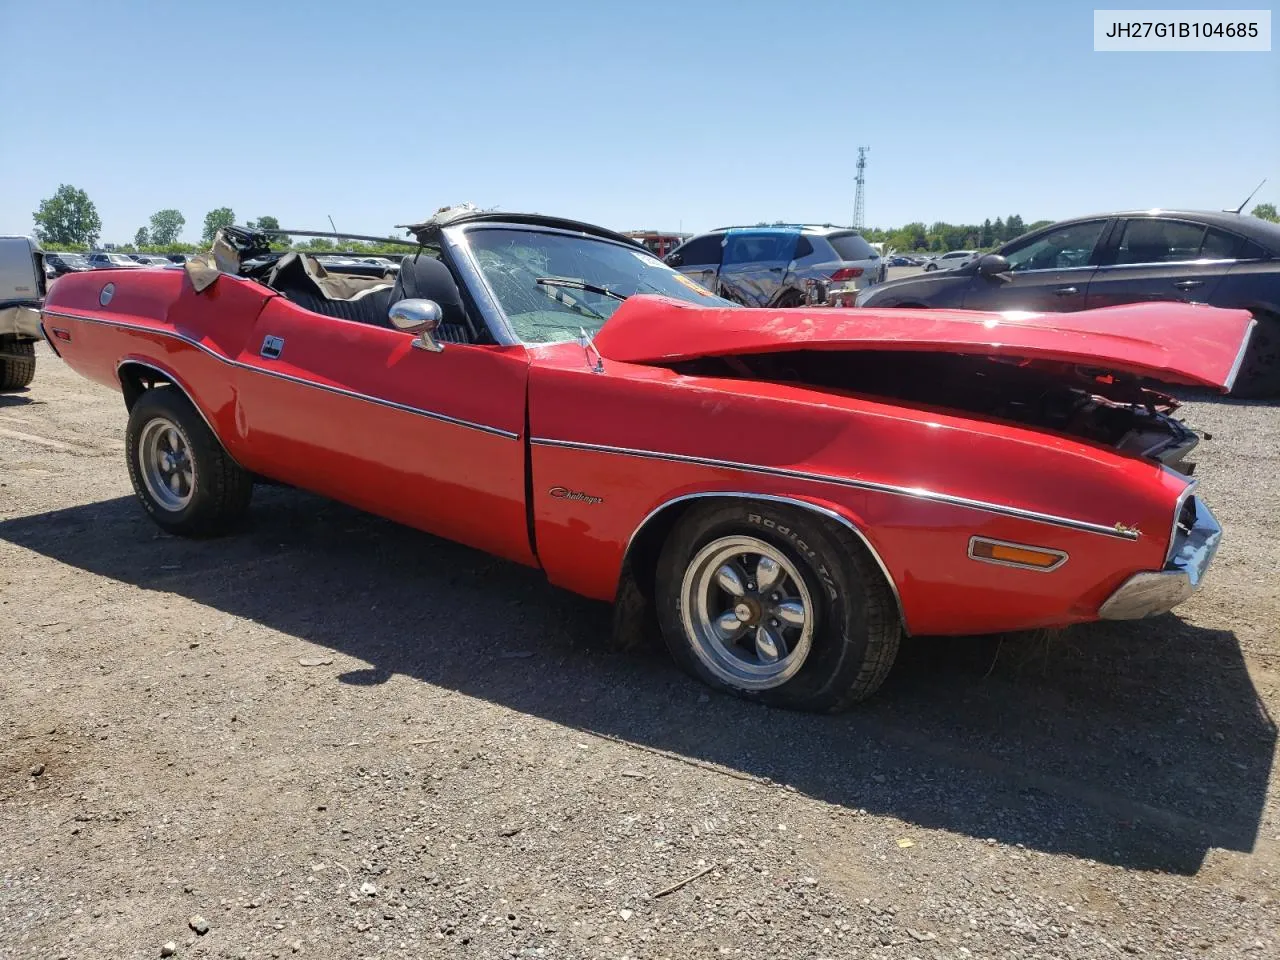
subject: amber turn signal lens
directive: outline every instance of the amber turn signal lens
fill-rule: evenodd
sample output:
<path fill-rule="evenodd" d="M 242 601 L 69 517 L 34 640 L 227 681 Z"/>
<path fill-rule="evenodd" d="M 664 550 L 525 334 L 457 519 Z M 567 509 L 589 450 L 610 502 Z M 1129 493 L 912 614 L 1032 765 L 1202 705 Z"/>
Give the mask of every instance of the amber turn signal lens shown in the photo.
<path fill-rule="evenodd" d="M 1042 570 L 1051 570 L 1064 563 L 1068 556 L 1063 551 L 991 540 L 975 537 L 970 542 L 969 556 L 974 559 Z"/>

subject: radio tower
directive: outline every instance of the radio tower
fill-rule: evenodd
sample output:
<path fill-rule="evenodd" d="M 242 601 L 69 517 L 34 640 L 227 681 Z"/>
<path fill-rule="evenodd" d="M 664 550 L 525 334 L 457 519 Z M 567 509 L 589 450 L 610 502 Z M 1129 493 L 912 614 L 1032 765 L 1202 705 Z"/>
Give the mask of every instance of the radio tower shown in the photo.
<path fill-rule="evenodd" d="M 860 230 L 864 227 L 865 209 L 865 199 L 864 195 L 865 181 L 866 155 L 870 148 L 862 145 L 858 150 L 855 203 L 852 227 Z"/>

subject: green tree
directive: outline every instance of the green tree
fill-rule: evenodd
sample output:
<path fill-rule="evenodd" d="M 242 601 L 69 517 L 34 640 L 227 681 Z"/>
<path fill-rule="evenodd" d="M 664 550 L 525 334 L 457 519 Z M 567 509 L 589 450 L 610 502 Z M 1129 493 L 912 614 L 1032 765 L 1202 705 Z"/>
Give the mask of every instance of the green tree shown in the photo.
<path fill-rule="evenodd" d="M 1273 204 L 1266 203 L 1256 205 L 1251 212 L 1251 215 L 1257 218 L 1274 222 L 1280 222 L 1280 215 L 1277 214 L 1277 207 Z"/>
<path fill-rule="evenodd" d="M 156 212 L 150 216 L 150 243 L 157 245 L 165 246 L 176 243 L 185 223 L 185 217 L 176 209 L 168 208 Z"/>
<path fill-rule="evenodd" d="M 149 236 L 146 227 L 140 227 L 135 234 L 133 245 L 138 248 L 145 246 L 149 243 Z"/>
<path fill-rule="evenodd" d="M 1024 233 L 1026 229 L 1022 217 L 1016 214 L 1010 216 L 1007 220 L 1005 226 L 1007 239 L 1012 239 Z"/>
<path fill-rule="evenodd" d="M 280 230 L 278 219 L 272 216 L 264 216 L 254 220 L 247 221 L 246 226 L 252 230 Z"/>
<path fill-rule="evenodd" d="M 67 184 L 61 184 L 53 196 L 41 201 L 39 208 L 32 216 L 36 227 L 36 233 L 41 242 L 92 247 L 97 242 L 101 231 L 101 221 L 94 205 L 84 191 Z"/>
<path fill-rule="evenodd" d="M 205 244 L 211 244 L 218 230 L 235 224 L 235 215 L 230 207 L 221 207 L 208 212 L 205 217 L 202 238 Z"/>

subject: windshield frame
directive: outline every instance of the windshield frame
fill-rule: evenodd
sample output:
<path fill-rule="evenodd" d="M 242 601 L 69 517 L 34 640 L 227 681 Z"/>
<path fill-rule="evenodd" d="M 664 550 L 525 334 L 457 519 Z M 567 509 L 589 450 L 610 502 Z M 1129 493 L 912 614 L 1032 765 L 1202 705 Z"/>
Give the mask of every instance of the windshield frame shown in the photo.
<path fill-rule="evenodd" d="M 569 337 L 559 340 L 536 342 L 525 341 L 517 335 L 483 273 L 468 237 L 473 231 L 500 230 L 556 235 L 597 243 L 607 244 L 649 257 L 656 264 L 667 270 L 671 269 L 658 257 L 642 245 L 622 242 L 593 234 L 556 227 L 517 222 L 485 221 L 448 226 L 441 230 L 442 244 L 468 289 L 479 313 L 497 342 L 509 346 L 519 345 L 530 349 L 577 341 L 577 337 Z"/>

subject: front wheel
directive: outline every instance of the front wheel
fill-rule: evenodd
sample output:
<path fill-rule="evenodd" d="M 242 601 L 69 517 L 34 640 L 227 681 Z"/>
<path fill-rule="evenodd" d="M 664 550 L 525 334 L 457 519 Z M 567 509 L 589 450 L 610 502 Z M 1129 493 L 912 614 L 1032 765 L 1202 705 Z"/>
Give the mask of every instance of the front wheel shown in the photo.
<path fill-rule="evenodd" d="M 712 686 L 748 699 L 792 709 L 827 712 L 841 711 L 877 691 L 895 660 L 902 630 L 892 592 L 863 544 L 849 531 L 803 510 L 763 501 L 734 501 L 693 508 L 673 530 L 660 556 L 655 583 L 658 613 L 664 639 L 675 660 L 688 672 Z"/>
<path fill-rule="evenodd" d="M 190 401 L 174 387 L 157 387 L 145 391 L 132 407 L 126 432 L 126 456 L 132 485 L 145 510 L 162 529 L 174 534 L 193 537 L 214 536 L 230 530 L 247 511 L 253 487 L 252 476 L 233 461 Z"/>

